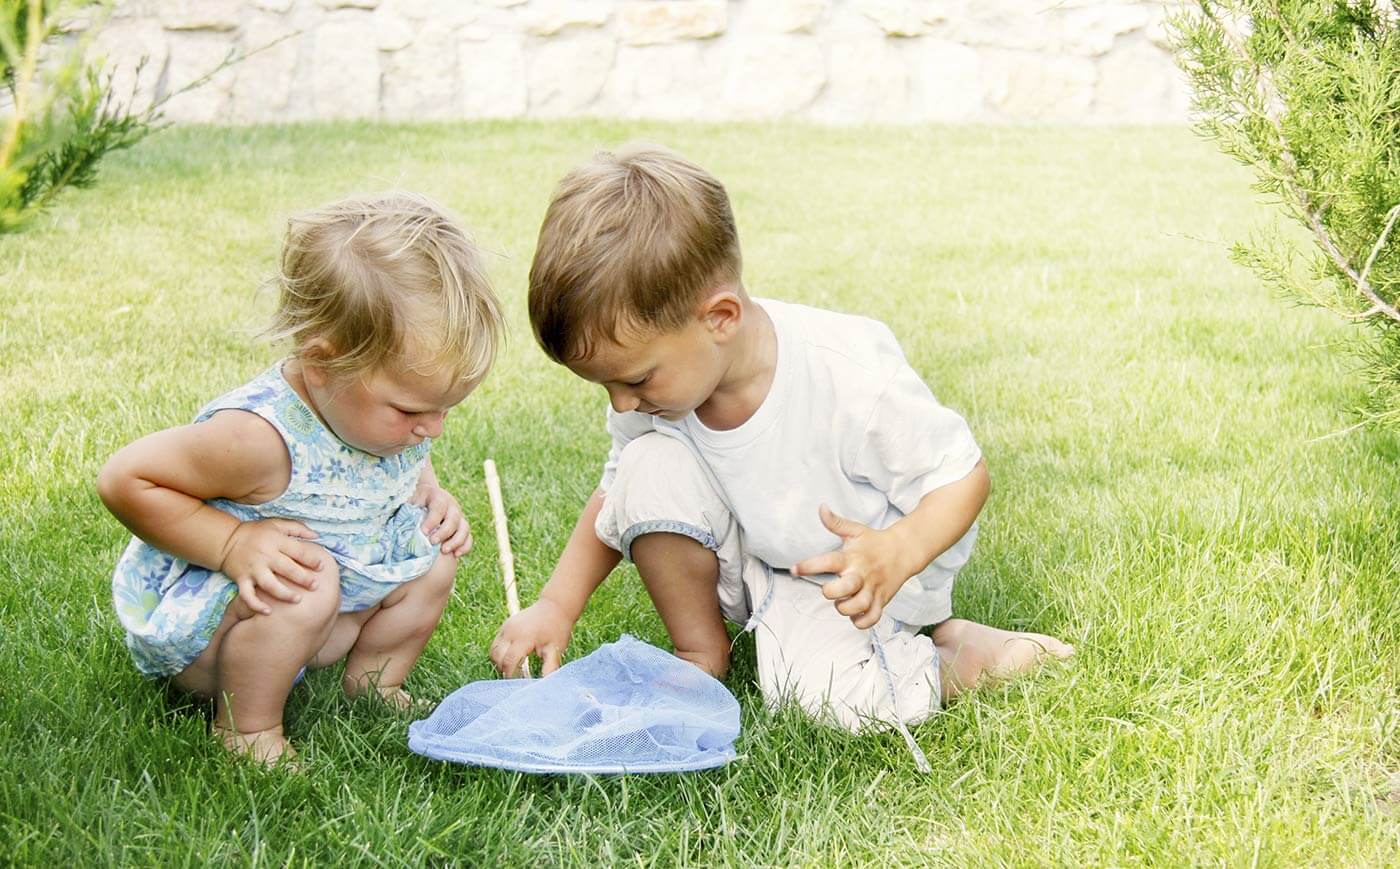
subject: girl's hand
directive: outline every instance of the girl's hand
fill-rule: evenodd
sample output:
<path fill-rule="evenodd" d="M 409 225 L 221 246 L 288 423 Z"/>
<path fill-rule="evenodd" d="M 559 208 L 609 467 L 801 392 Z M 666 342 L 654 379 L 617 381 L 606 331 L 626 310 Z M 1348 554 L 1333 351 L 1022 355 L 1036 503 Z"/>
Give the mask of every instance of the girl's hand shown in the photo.
<path fill-rule="evenodd" d="M 540 598 L 537 602 L 512 616 L 502 625 L 490 647 L 490 657 L 498 672 L 505 676 L 518 675 L 522 663 L 532 654 L 538 654 L 542 661 L 541 675 L 547 675 L 558 669 L 561 664 L 562 654 L 569 644 L 574 623 L 558 605 L 546 598 Z"/>
<path fill-rule="evenodd" d="M 430 482 L 421 482 L 410 499 L 410 503 L 423 507 L 428 511 L 422 530 L 433 544 L 441 544 L 441 554 L 460 558 L 469 552 L 473 542 L 470 528 L 455 498 L 444 489 Z"/>
<path fill-rule="evenodd" d="M 322 549 L 302 541 L 316 539 L 316 534 L 302 523 L 285 519 L 268 519 L 240 523 L 229 538 L 219 569 L 237 586 L 239 596 L 255 613 L 270 614 L 272 609 L 258 597 L 259 590 L 276 599 L 291 603 L 299 602 L 303 596 L 287 582 L 309 590 L 317 588 L 316 573 L 321 569 L 325 556 Z"/>
<path fill-rule="evenodd" d="M 792 573 L 797 576 L 831 573 L 838 577 L 821 585 L 823 596 L 834 601 L 838 612 L 849 617 L 857 629 L 871 628 L 879 621 L 884 608 L 907 580 L 922 568 L 912 565 L 916 559 L 892 528 L 881 531 L 838 515 L 822 504 L 819 510 L 820 519 L 826 528 L 842 540 L 841 550 L 809 558 L 793 566 Z"/>

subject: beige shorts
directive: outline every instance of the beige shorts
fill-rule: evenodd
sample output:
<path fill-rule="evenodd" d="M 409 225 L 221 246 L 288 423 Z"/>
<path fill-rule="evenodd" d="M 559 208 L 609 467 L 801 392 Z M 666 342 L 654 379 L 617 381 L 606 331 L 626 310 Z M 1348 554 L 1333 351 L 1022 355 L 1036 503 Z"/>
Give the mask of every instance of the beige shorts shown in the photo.
<path fill-rule="evenodd" d="M 698 458 L 680 441 L 658 432 L 637 438 L 626 446 L 595 526 L 599 540 L 629 558 L 632 542 L 643 534 L 664 532 L 688 536 L 716 554 L 719 562 L 718 594 L 723 617 L 755 632 L 759 681 L 765 701 L 774 707 L 793 702 L 819 720 L 854 731 L 920 722 L 939 709 L 939 659 L 930 637 L 887 615 L 871 630 L 858 629 L 821 594 L 819 584 L 775 569 L 745 551 L 740 527 Z"/>

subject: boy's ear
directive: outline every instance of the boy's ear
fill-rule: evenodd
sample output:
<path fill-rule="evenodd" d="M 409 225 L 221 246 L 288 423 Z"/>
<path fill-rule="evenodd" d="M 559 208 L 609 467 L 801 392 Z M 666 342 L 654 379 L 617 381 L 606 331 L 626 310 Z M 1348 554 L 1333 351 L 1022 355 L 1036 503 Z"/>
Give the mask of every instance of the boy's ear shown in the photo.
<path fill-rule="evenodd" d="M 743 305 L 739 295 L 730 289 L 712 294 L 701 303 L 698 315 L 713 336 L 721 340 L 726 340 L 736 332 L 741 322 L 743 314 Z"/>

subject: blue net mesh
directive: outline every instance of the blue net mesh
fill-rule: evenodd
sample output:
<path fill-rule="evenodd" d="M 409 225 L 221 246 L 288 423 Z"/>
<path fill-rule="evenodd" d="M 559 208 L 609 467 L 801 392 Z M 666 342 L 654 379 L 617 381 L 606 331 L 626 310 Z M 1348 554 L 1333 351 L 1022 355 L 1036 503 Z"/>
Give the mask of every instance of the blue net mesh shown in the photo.
<path fill-rule="evenodd" d="M 693 665 L 628 635 L 540 679 L 487 680 L 468 684 L 447 697 L 429 717 L 409 725 L 409 749 L 430 758 L 535 773 L 609 773 L 675 772 L 719 767 L 736 757 L 733 745 L 741 727 L 737 700 L 722 684 Z"/>

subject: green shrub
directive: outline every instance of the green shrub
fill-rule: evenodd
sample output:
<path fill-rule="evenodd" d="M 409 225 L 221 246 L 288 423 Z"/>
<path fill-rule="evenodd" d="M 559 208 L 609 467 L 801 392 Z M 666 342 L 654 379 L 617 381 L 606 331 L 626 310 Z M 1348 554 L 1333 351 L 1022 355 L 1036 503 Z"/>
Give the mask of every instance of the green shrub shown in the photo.
<path fill-rule="evenodd" d="M 1276 234 L 1233 246 L 1233 258 L 1294 299 L 1326 308 L 1366 328 L 1361 345 L 1371 389 L 1363 420 L 1400 430 L 1400 243 L 1395 225 L 1400 215 L 1400 3 L 1385 0 L 1200 0 L 1173 20 L 1177 59 L 1193 84 L 1197 128 L 1231 156 L 1256 170 L 1256 189 L 1272 197 L 1312 235 L 1313 245 L 1305 250 Z"/>

